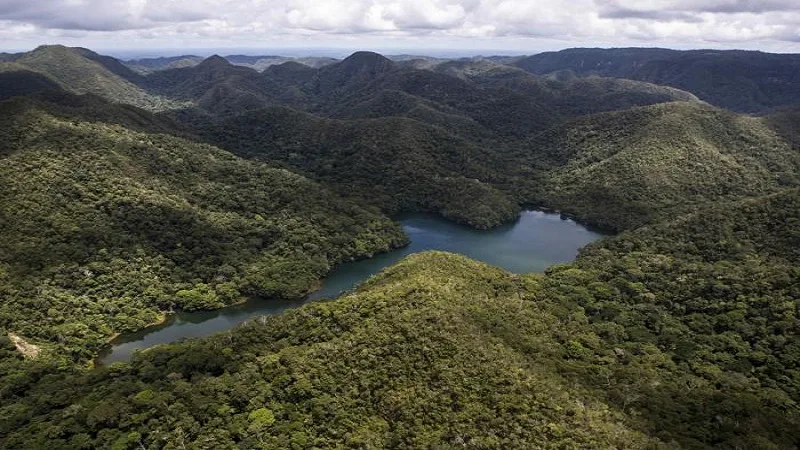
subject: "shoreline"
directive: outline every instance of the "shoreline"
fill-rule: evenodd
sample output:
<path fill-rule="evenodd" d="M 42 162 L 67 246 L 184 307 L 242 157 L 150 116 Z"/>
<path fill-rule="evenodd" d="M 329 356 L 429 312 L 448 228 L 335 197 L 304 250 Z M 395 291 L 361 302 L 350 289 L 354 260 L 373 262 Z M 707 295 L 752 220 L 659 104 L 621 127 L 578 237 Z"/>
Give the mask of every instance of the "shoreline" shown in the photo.
<path fill-rule="evenodd" d="M 346 260 L 331 266 L 324 276 L 311 283 L 303 295 L 296 298 L 265 298 L 256 296 L 248 297 L 241 297 L 239 301 L 219 308 L 195 311 L 198 312 L 206 311 L 208 312 L 224 310 L 229 308 L 258 300 L 296 301 L 300 304 L 319 299 L 309 298 L 315 293 L 323 290 L 326 282 L 340 267 L 351 263 L 373 259 L 381 255 L 406 248 L 412 243 L 409 238 L 403 245 L 391 247 L 387 250 L 376 252 L 368 256 Z M 539 206 L 525 205 L 513 223 L 504 226 L 512 226 L 520 220 L 523 215 L 528 212 L 538 212 L 557 216 L 562 220 L 568 219 L 577 225 L 595 233 L 601 239 L 608 235 L 590 227 L 555 210 Z M 117 333 L 109 339 L 103 350 L 108 351 L 114 347 L 114 340 L 127 334 L 139 333 L 152 327 L 164 324 L 171 315 L 177 314 L 183 311 L 177 310 L 164 313 L 157 322 L 135 331 L 128 333 Z M 459 227 L 469 228 L 479 232 L 491 232 L 492 230 L 482 230 L 447 219 L 438 214 L 422 213 Z M 95 357 L 93 361 L 98 361 L 109 354 L 101 350 Z M 391 215 L 392 219 L 401 222 L 406 219 L 401 214 Z M 408 214 L 419 214 L 417 213 L 404 213 Z M 494 228 L 502 228 L 503 225 Z M 122 342 L 117 345 L 126 343 Z"/>

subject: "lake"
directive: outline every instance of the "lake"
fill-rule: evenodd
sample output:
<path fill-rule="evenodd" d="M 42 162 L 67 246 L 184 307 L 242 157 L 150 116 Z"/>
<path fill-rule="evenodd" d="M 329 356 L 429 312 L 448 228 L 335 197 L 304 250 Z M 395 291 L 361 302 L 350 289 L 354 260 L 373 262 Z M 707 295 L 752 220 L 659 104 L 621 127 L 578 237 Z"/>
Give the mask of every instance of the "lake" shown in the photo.
<path fill-rule="evenodd" d="M 98 363 L 103 364 L 129 360 L 135 351 L 185 338 L 206 336 L 229 329 L 252 317 L 277 313 L 316 300 L 335 297 L 409 254 L 430 250 L 439 250 L 463 254 L 471 258 L 504 268 L 515 273 L 541 272 L 553 264 L 573 261 L 580 247 L 603 236 L 568 219 L 562 219 L 559 215 L 537 211 L 524 211 L 517 222 L 486 231 L 480 231 L 452 223 L 433 215 L 415 214 L 398 218 L 412 243 L 406 247 L 365 260 L 343 264 L 332 271 L 320 289 L 303 300 L 292 301 L 261 299 L 252 299 L 242 304 L 212 311 L 182 312 L 171 315 L 165 323 L 136 332 L 122 335 L 111 342 L 111 346 L 99 355 Z"/>

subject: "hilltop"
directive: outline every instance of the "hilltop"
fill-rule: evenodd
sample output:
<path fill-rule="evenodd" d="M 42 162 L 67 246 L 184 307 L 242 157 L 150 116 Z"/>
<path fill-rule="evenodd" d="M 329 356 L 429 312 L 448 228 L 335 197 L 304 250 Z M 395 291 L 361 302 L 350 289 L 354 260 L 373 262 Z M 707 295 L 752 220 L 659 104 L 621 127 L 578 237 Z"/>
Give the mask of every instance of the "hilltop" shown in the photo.
<path fill-rule="evenodd" d="M 0 72 L 16 72 L 25 70 L 37 73 L 57 84 L 63 89 L 76 94 L 95 94 L 114 102 L 128 104 L 155 111 L 177 106 L 174 102 L 147 92 L 125 77 L 125 75 L 136 81 L 135 74 L 110 57 L 102 57 L 88 50 L 54 45 L 50 46 L 42 46 L 30 52 L 16 55 L 12 62 L 0 63 Z"/>

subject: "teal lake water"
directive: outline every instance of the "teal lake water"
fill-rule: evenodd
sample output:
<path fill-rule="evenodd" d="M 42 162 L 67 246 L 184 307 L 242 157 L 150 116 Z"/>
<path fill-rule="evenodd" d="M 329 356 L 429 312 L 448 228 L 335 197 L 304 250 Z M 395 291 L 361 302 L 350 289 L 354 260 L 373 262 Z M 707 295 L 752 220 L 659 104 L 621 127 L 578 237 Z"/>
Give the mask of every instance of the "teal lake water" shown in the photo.
<path fill-rule="evenodd" d="M 273 314 L 316 300 L 335 297 L 408 255 L 427 250 L 439 250 L 463 254 L 471 258 L 504 268 L 515 273 L 541 272 L 553 264 L 572 261 L 580 248 L 603 236 L 568 219 L 562 219 L 559 215 L 535 211 L 525 211 L 517 222 L 486 231 L 480 231 L 454 224 L 432 215 L 415 214 L 398 218 L 411 241 L 409 246 L 366 260 L 343 264 L 330 273 L 320 289 L 303 300 L 293 301 L 261 299 L 253 299 L 242 304 L 214 311 L 182 312 L 173 315 L 163 324 L 118 337 L 97 359 L 102 365 L 118 361 L 128 361 L 135 351 L 185 338 L 200 337 L 227 330 L 252 317 Z"/>

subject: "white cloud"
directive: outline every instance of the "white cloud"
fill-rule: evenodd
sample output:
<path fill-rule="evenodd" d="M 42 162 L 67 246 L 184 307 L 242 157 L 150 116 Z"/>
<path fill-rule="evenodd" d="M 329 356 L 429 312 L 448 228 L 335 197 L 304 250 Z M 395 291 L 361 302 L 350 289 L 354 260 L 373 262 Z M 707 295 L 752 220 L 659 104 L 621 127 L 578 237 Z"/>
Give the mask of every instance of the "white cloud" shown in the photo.
<path fill-rule="evenodd" d="M 479 47 L 529 44 L 539 42 L 561 42 L 561 47 L 583 45 L 666 45 L 680 47 L 726 46 L 796 51 L 800 49 L 800 0 L 385 0 L 0 0 L 0 36 L 5 42 L 36 43 L 44 36 L 90 46 L 95 42 L 132 47 L 180 46 L 188 42 L 199 48 L 205 45 L 258 45 L 262 43 L 300 45 L 312 43 L 320 46 L 344 42 L 349 45 L 363 43 L 408 45 Z"/>

